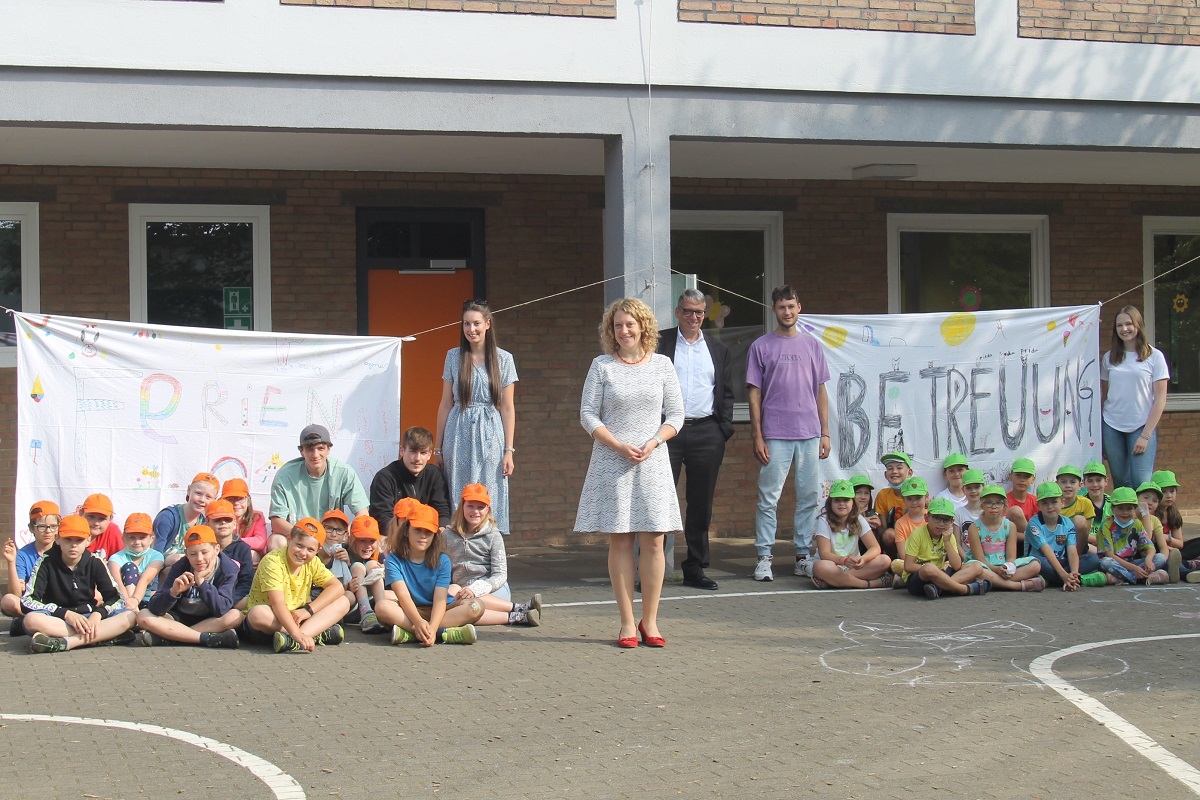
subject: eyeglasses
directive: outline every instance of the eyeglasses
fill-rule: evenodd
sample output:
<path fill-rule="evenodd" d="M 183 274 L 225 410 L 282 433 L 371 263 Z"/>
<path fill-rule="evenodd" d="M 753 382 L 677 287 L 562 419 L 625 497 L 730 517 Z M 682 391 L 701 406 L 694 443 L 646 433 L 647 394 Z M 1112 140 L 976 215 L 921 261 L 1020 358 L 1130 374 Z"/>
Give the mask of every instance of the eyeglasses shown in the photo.
<path fill-rule="evenodd" d="M 1006 505 L 1006 500 L 996 498 L 998 499 L 986 499 L 982 501 L 982 505 L 987 506 L 1002 506 Z"/>
<path fill-rule="evenodd" d="M 703 317 L 705 314 L 705 310 L 678 309 L 681 315 L 689 317 Z"/>
<path fill-rule="evenodd" d="M 931 515 L 931 521 L 937 523 L 945 525 L 953 522 L 955 518 L 936 515 Z"/>
<path fill-rule="evenodd" d="M 58 531 L 60 526 L 56 524 L 51 525 L 47 524 L 39 524 L 34 526 L 34 530 L 39 533 L 54 532 Z"/>

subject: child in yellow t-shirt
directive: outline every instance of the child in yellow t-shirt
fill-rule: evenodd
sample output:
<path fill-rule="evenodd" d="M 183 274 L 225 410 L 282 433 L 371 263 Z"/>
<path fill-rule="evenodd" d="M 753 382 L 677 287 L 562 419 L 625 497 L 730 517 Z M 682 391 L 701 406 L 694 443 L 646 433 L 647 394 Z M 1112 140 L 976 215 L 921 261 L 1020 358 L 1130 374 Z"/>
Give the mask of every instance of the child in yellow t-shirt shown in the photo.
<path fill-rule="evenodd" d="M 1096 514 L 1095 507 L 1086 493 L 1080 494 L 1080 490 L 1083 486 L 1083 473 L 1079 468 L 1072 465 L 1064 465 L 1058 469 L 1056 480 L 1062 492 L 1060 514 L 1064 518 L 1072 521 L 1076 531 L 1076 546 L 1080 556 L 1089 552 L 1089 537 L 1093 520 Z"/>
<path fill-rule="evenodd" d="M 1175 583 L 1179 581 L 1180 567 L 1182 560 L 1180 550 L 1171 547 L 1161 520 L 1157 512 L 1163 496 L 1163 490 L 1154 481 L 1146 481 L 1136 489 L 1138 501 L 1137 516 L 1155 548 L 1156 553 L 1166 556 L 1165 569 L 1168 575 L 1168 582 Z"/>
<path fill-rule="evenodd" d="M 990 582 L 983 578 L 985 567 L 978 560 L 964 563 L 958 549 L 953 525 L 955 510 L 953 502 L 945 498 L 935 498 L 929 505 L 929 521 L 912 532 L 905 543 L 904 576 L 908 592 L 915 596 L 923 595 L 931 599 L 939 598 L 943 593 L 962 595 L 983 595 L 990 589 Z"/>

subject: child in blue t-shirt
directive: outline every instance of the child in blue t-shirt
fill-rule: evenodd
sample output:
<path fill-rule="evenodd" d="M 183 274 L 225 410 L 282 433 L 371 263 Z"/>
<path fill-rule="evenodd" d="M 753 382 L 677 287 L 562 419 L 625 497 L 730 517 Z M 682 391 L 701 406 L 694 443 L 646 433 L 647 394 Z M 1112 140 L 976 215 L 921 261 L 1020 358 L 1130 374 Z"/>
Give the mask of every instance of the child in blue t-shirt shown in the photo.
<path fill-rule="evenodd" d="M 1076 531 L 1074 522 L 1060 515 L 1062 491 L 1057 482 L 1047 481 L 1037 486 L 1036 497 L 1038 511 L 1030 518 L 1025 530 L 1025 554 L 1034 557 L 1041 565 L 1041 576 L 1048 585 L 1062 586 L 1063 591 L 1075 591 L 1080 588 L 1083 575 L 1097 572 L 1100 568 L 1099 560 L 1095 554 L 1089 553 L 1081 555 L 1076 545 Z"/>
<path fill-rule="evenodd" d="M 1109 576 L 1109 584 L 1119 583 L 1157 585 L 1168 583 L 1169 577 L 1164 568 L 1168 559 L 1165 554 L 1157 553 L 1153 543 L 1136 516 L 1138 501 L 1135 491 L 1129 487 L 1119 487 L 1113 491 L 1110 502 L 1111 514 L 1102 522 L 1098 535 L 1097 546 L 1101 556 L 1100 569 Z"/>
<path fill-rule="evenodd" d="M 386 599 L 377 603 L 376 614 L 381 623 L 393 625 L 392 644 L 415 642 L 430 647 L 438 642 L 468 644 L 476 642 L 475 622 L 482 616 L 484 608 L 478 599 L 452 604 L 447 603 L 452 569 L 450 559 L 443 551 L 437 510 L 422 504 L 403 505 L 397 502 L 388 537 L 388 554 L 385 564 L 385 583 L 395 593 L 396 600 Z"/>
<path fill-rule="evenodd" d="M 9 593 L 0 598 L 0 609 L 6 615 L 13 618 L 9 632 L 11 637 L 26 635 L 23 622 L 24 612 L 21 606 L 21 596 L 38 560 L 54 545 L 61 519 L 59 507 L 53 501 L 43 500 L 35 503 L 30 507 L 28 528 L 33 537 L 33 541 L 18 549 L 11 537 L 4 542 L 3 556 L 8 563 L 8 583 Z"/>
<path fill-rule="evenodd" d="M 124 549 L 110 556 L 107 564 L 128 608 L 135 611 L 145 607 L 158 585 L 158 576 L 164 566 L 165 556 L 153 547 L 154 534 L 152 521 L 149 515 L 144 513 L 132 513 L 127 519 L 123 529 Z"/>

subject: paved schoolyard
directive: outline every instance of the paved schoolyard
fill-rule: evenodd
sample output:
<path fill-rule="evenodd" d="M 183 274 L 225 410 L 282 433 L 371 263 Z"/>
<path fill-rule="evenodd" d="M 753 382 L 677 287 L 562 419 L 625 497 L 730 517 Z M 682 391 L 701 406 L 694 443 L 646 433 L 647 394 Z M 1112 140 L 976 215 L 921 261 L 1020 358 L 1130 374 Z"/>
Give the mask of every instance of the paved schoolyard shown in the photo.
<path fill-rule="evenodd" d="M 661 617 L 667 649 L 619 651 L 603 547 L 515 547 L 509 562 L 517 595 L 539 589 L 547 602 L 543 628 L 483 628 L 475 647 L 394 648 L 353 631 L 345 644 L 309 655 L 277 656 L 266 650 L 204 651 L 187 648 L 100 648 L 63 655 L 28 656 L 27 642 L 0 636 L 0 662 L 7 676 L 0 715 L 0 797 L 106 798 L 435 797 L 824 797 L 1193 797 L 1186 781 L 1200 764 L 1200 638 L 1102 646 L 1058 659 L 1044 676 L 1063 681 L 1141 750 L 1135 749 L 1029 672 L 1033 660 L 1072 646 L 1135 637 L 1200 634 L 1200 585 L 1129 589 L 1116 587 L 925 601 L 897 591 L 817 592 L 786 569 L 790 547 L 780 542 L 775 582 L 755 584 L 750 541 L 714 541 L 715 594 L 669 586 Z M 19 715 L 65 716 L 140 724 L 139 730 L 20 719 Z"/>

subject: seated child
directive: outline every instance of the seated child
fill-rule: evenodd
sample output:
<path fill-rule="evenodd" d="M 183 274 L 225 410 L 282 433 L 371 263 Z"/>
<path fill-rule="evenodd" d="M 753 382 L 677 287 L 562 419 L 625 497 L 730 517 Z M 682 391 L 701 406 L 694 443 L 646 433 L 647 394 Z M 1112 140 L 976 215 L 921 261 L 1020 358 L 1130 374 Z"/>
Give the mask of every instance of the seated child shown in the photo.
<path fill-rule="evenodd" d="M 216 499 L 219 493 L 220 483 L 212 473 L 202 472 L 194 476 L 187 490 L 184 503 L 166 507 L 159 512 L 154 521 L 155 549 L 164 554 L 166 566 L 170 567 L 184 555 L 184 536 L 187 530 L 197 524 L 205 523 L 204 512 L 208 503 Z"/>
<path fill-rule="evenodd" d="M 1163 526 L 1164 535 L 1169 546 L 1179 550 L 1181 558 L 1180 577 L 1185 581 L 1191 583 L 1200 583 L 1200 539 L 1195 539 L 1190 542 L 1184 541 L 1183 520 L 1177 505 L 1178 482 L 1174 472 L 1169 470 L 1160 470 L 1153 473 L 1151 481 L 1159 485 L 1163 493 L 1162 500 L 1158 508 L 1157 515 Z"/>
<path fill-rule="evenodd" d="M 321 521 L 326 531 L 326 537 L 318 556 L 323 564 L 328 568 L 344 589 L 349 609 L 345 617 L 341 620 L 341 624 L 359 624 L 361 620 L 354 592 L 349 588 L 352 578 L 349 555 L 345 545 L 348 532 L 349 520 L 345 513 L 338 508 L 326 512 Z M 321 592 L 320 587 L 313 587 L 313 600 Z"/>
<path fill-rule="evenodd" d="M 906 540 L 915 528 L 926 523 L 926 511 L 928 503 L 928 488 L 925 480 L 918 477 L 911 477 L 902 484 L 901 490 L 907 513 L 896 518 L 893 524 L 893 537 L 899 552 L 903 554 Z M 901 575 L 904 571 L 904 562 L 902 557 L 893 562 L 892 572 Z"/>
<path fill-rule="evenodd" d="M 958 550 L 953 524 L 955 511 L 953 503 L 945 498 L 936 498 L 930 503 L 928 523 L 918 526 L 905 542 L 904 577 L 908 593 L 935 599 L 944 594 L 969 595 L 983 595 L 990 589 L 990 583 L 984 576 L 986 568 L 978 561 L 963 562 Z"/>
<path fill-rule="evenodd" d="M 451 511 L 448 483 L 440 465 L 429 462 L 434 455 L 433 433 L 424 428 L 415 426 L 403 431 L 401 459 L 391 463 L 377 473 L 371 481 L 369 514 L 376 519 L 381 532 L 389 531 L 395 505 L 399 499 L 410 498 L 437 509 L 441 528 L 449 524 Z"/>
<path fill-rule="evenodd" d="M 229 501 L 222 499 L 210 502 L 205 509 L 208 525 L 213 531 L 221 553 L 237 567 L 237 576 L 232 591 L 234 608 L 240 611 L 245 609 L 254 578 L 255 571 L 253 554 L 249 546 L 236 535 L 238 524 L 235 508 Z"/>
<path fill-rule="evenodd" d="M 262 513 L 254 510 L 248 487 L 245 481 L 239 478 L 235 478 L 226 481 L 221 488 L 220 497 L 232 504 L 237 522 L 236 538 L 246 543 L 253 554 L 253 565 L 257 564 L 267 545 L 268 536 L 266 520 Z"/>
<path fill-rule="evenodd" d="M 513 603 L 507 580 L 507 562 L 504 542 L 491 514 L 489 493 L 484 485 L 468 484 L 461 493 L 461 502 L 444 534 L 444 548 L 452 563 L 452 582 L 447 593 L 459 602 L 475 598 L 483 605 L 484 611 L 477 625 L 523 625 L 533 627 L 540 625 L 541 609 L 541 595 L 535 594 L 526 603 Z"/>
<path fill-rule="evenodd" d="M 936 496 L 951 500 L 957 509 L 961 508 L 966 505 L 968 499 L 964 491 L 964 474 L 968 468 L 968 462 L 964 455 L 957 453 L 950 453 L 943 461 L 943 474 L 947 487 Z"/>
<path fill-rule="evenodd" d="M 1119 487 L 1112 492 L 1111 501 L 1112 514 L 1103 521 L 1099 535 L 1098 548 L 1101 557 L 1100 568 L 1108 577 L 1108 584 L 1132 584 L 1161 585 L 1168 583 L 1168 575 L 1163 568 L 1167 562 L 1167 557 L 1156 552 L 1153 544 L 1136 516 L 1138 502 L 1134 490 L 1128 487 Z"/>
<path fill-rule="evenodd" d="M 116 639 L 129 632 L 135 625 L 135 613 L 125 607 L 122 596 L 102 560 L 85 550 L 92 531 L 87 520 L 77 515 L 68 515 L 61 520 L 55 543 L 38 562 L 28 582 L 21 602 L 26 629 L 32 636 L 30 651 L 34 653 L 57 653 Z M 97 603 L 97 592 L 102 599 Z"/>
<path fill-rule="evenodd" d="M 249 595 L 246 616 L 240 631 L 248 641 L 259 642 L 271 641 L 274 652 L 312 652 L 316 646 L 339 645 L 344 639 L 344 630 L 338 622 L 349 611 L 343 588 L 316 556 L 325 541 L 325 531 L 320 522 L 309 516 L 297 521 L 288 538 L 287 547 L 269 552 L 261 560 Z M 321 594 L 310 602 L 313 585 L 323 587 Z"/>
<path fill-rule="evenodd" d="M 1100 568 L 1097 556 L 1091 553 L 1080 554 L 1076 542 L 1076 529 L 1073 521 L 1065 519 L 1060 515 L 1062 491 L 1057 482 L 1044 482 L 1037 487 L 1036 498 L 1038 510 L 1028 521 L 1025 540 L 1025 555 L 1033 556 L 1039 563 L 1041 576 L 1048 585 L 1061 586 L 1064 591 L 1075 591 L 1083 585 L 1082 576 L 1095 574 Z M 1086 585 L 1096 585 L 1096 578 L 1089 578 Z"/>
<path fill-rule="evenodd" d="M 109 556 L 122 550 L 124 546 L 121 530 L 113 520 L 114 512 L 111 500 L 104 494 L 95 493 L 88 496 L 77 510 L 77 514 L 82 515 L 89 524 L 89 541 L 86 549 L 104 563 Z"/>
<path fill-rule="evenodd" d="M 1009 506 L 1007 516 L 1013 522 L 1014 530 L 1022 542 L 1027 522 L 1039 511 L 1035 495 L 1030 490 L 1036 476 L 1036 467 L 1030 458 L 1018 458 L 1013 463 L 1010 475 L 1012 489 L 1007 495 Z"/>
<path fill-rule="evenodd" d="M 1064 465 L 1059 468 L 1056 478 L 1062 492 L 1060 515 L 1072 521 L 1075 526 L 1077 547 L 1081 555 L 1090 552 L 1089 539 L 1092 523 L 1096 513 L 1095 508 L 1090 499 L 1084 494 L 1079 493 L 1083 485 L 1083 473 L 1079 468 L 1072 465 Z"/>
<path fill-rule="evenodd" d="M 983 563 L 988 571 L 987 578 L 994 588 L 1018 591 L 1042 591 L 1045 587 L 1045 580 L 1040 576 L 1041 566 L 1033 556 L 1017 556 L 1017 539 L 1012 534 L 1012 521 L 1006 517 L 1007 498 L 1003 488 L 997 485 L 989 485 L 981 491 L 981 505 L 983 512 L 979 519 L 969 527 L 969 550 L 973 560 Z"/>
<path fill-rule="evenodd" d="M 1086 464 L 1083 470 L 1085 493 L 1088 499 L 1092 502 L 1095 516 L 1092 518 L 1089 533 L 1089 551 L 1093 551 L 1097 541 L 1097 535 L 1104 517 L 1108 516 L 1109 510 L 1108 504 L 1109 498 L 1105 491 L 1107 487 L 1107 473 L 1105 465 L 1099 461 L 1091 461 Z"/>
<path fill-rule="evenodd" d="M 124 598 L 126 607 L 136 612 L 149 600 L 157 585 L 157 578 L 164 565 L 164 555 L 152 548 L 153 538 L 152 520 L 147 513 L 133 513 L 127 518 L 124 528 L 124 549 L 108 558 L 108 568 Z"/>
<path fill-rule="evenodd" d="M 45 500 L 34 503 L 30 508 L 28 528 L 33 536 L 33 541 L 18 549 L 12 538 L 6 540 L 4 546 L 4 557 L 8 564 L 8 583 L 9 593 L 0 598 L 0 609 L 6 615 L 13 618 L 9 631 L 10 637 L 27 635 L 23 623 L 24 612 L 21 607 L 21 596 L 38 560 L 53 546 L 58 533 L 61 516 L 58 505 L 52 501 Z"/>
<path fill-rule="evenodd" d="M 439 642 L 465 644 L 473 644 L 477 638 L 474 624 L 485 610 L 480 600 L 472 599 L 460 603 L 447 601 L 452 569 L 450 559 L 442 550 L 438 512 L 431 507 L 419 504 L 407 509 L 408 517 L 393 516 L 388 537 L 389 544 L 385 567 L 385 581 L 396 597 L 395 601 L 385 599 L 376 606 L 376 613 L 380 622 L 393 626 L 391 644 L 415 642 L 427 647 Z"/>
<path fill-rule="evenodd" d="M 812 581 L 818 589 L 833 588 L 886 588 L 892 586 L 891 558 L 881 552 L 871 528 L 858 509 L 855 489 L 849 481 L 837 480 L 831 485 L 824 510 L 817 520 L 814 536 L 818 557 L 813 567 Z M 865 552 L 860 553 L 861 545 L 865 545 Z"/>
<path fill-rule="evenodd" d="M 884 476 L 889 485 L 883 489 L 875 496 L 875 509 L 881 520 L 880 544 L 883 552 L 903 558 L 903 546 L 897 547 L 894 529 L 895 518 L 905 510 L 905 504 L 900 490 L 905 481 L 913 475 L 912 465 L 908 455 L 902 452 L 892 452 L 884 455 L 881 459 L 884 469 Z"/>
<path fill-rule="evenodd" d="M 855 475 L 849 480 L 855 491 L 855 500 L 857 511 L 868 523 L 877 540 L 877 545 L 883 529 L 883 521 L 879 514 L 874 507 L 874 503 L 872 495 L 873 487 L 868 476 L 864 475 Z"/>
<path fill-rule="evenodd" d="M 1137 516 L 1158 554 L 1166 556 L 1165 570 L 1168 575 L 1168 583 L 1175 583 L 1179 581 L 1181 566 L 1180 550 L 1170 547 L 1162 522 L 1157 513 L 1164 492 L 1152 481 L 1146 481 L 1136 489 L 1138 501 Z"/>
<path fill-rule="evenodd" d="M 238 577 L 238 565 L 220 550 L 213 528 L 198 524 L 185 533 L 185 556 L 173 565 L 148 604 L 136 617 L 140 629 L 137 641 L 144 646 L 181 643 L 213 648 L 237 649 L 239 642 L 235 629 L 242 621 L 242 613 L 233 607 L 233 590 Z"/>
<path fill-rule="evenodd" d="M 354 596 L 354 603 L 358 609 L 361 631 L 368 634 L 382 632 L 386 626 L 379 622 L 374 610 L 379 601 L 389 596 L 394 600 L 384 581 L 385 572 L 384 566 L 379 560 L 381 536 L 375 519 L 370 516 L 358 516 L 351 522 L 348 542 L 346 548 L 350 561 L 351 580 L 347 587 Z M 405 517 L 408 512 L 402 512 Z"/>
<path fill-rule="evenodd" d="M 985 477 L 983 471 L 976 469 L 967 469 L 962 475 L 963 490 L 967 501 L 964 505 L 956 507 L 955 522 L 958 531 L 963 554 L 971 552 L 968 534 L 969 530 L 972 525 L 976 524 L 982 513 L 981 494 L 984 487 Z"/>

